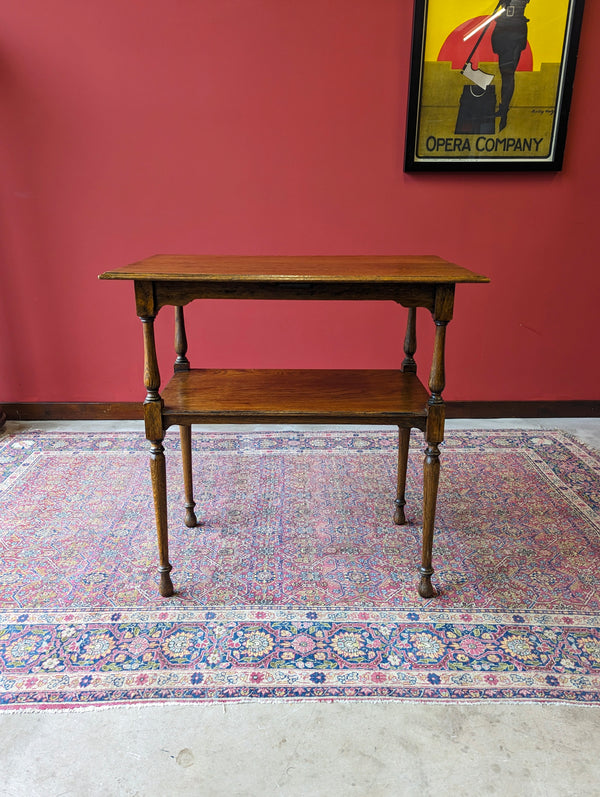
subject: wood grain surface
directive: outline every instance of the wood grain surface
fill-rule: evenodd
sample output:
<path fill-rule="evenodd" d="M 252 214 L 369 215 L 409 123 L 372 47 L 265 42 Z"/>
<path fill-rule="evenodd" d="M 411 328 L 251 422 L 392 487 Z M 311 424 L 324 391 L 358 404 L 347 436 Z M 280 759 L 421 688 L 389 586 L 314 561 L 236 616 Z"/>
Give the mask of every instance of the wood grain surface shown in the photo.
<path fill-rule="evenodd" d="M 452 283 L 489 282 L 488 278 L 434 256 L 238 256 L 156 255 L 123 267 L 108 271 L 100 275 L 100 279 L 128 279 L 158 281 L 219 281 L 226 277 L 234 281 L 301 282 L 351 282 L 378 283 L 382 282 L 427 283 Z"/>
<path fill-rule="evenodd" d="M 169 423 L 201 418 L 232 422 L 258 419 L 285 422 L 291 418 L 302 419 L 306 422 L 388 422 L 392 424 L 408 415 L 426 418 L 429 393 L 414 374 L 391 370 L 243 370 L 194 369 L 176 373 L 162 392 L 164 404 L 163 414 Z"/>

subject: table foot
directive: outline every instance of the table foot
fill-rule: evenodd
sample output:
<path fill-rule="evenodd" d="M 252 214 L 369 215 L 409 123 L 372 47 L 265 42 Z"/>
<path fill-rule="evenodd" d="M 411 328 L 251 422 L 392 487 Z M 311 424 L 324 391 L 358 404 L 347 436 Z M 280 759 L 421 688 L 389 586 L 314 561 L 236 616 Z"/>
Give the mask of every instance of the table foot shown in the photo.
<path fill-rule="evenodd" d="M 185 525 L 189 528 L 193 528 L 199 526 L 200 524 L 194 511 L 195 503 L 190 504 L 192 505 L 186 504 L 185 506 L 186 512 L 184 521 Z"/>
<path fill-rule="evenodd" d="M 404 508 L 406 502 L 402 499 L 395 499 L 394 523 L 397 525 L 405 525 L 407 522 L 405 515 Z"/>
<path fill-rule="evenodd" d="M 160 576 L 159 592 L 162 597 L 171 597 L 174 593 L 174 589 L 170 575 L 172 567 L 170 564 L 166 566 L 161 566 L 158 568 Z"/>
<path fill-rule="evenodd" d="M 431 582 L 431 577 L 434 572 L 433 568 L 420 567 L 419 570 L 421 577 L 418 589 L 419 595 L 423 598 L 432 598 L 437 596 L 437 592 Z"/>

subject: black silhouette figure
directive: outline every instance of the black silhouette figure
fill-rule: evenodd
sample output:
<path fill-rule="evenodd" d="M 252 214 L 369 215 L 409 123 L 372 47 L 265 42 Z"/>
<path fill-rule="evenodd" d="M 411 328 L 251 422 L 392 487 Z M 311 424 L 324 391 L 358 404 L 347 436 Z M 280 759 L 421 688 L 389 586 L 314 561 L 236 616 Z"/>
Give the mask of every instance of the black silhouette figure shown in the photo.
<path fill-rule="evenodd" d="M 507 116 L 515 85 L 515 74 L 521 55 L 527 44 L 528 29 L 526 24 L 530 21 L 524 15 L 525 7 L 530 0 L 501 0 L 500 5 L 504 6 L 505 12 L 495 22 L 495 26 L 491 36 L 492 49 L 498 58 L 502 84 L 500 102 L 496 115 L 500 118 L 499 131 L 503 130 L 507 123 Z"/>

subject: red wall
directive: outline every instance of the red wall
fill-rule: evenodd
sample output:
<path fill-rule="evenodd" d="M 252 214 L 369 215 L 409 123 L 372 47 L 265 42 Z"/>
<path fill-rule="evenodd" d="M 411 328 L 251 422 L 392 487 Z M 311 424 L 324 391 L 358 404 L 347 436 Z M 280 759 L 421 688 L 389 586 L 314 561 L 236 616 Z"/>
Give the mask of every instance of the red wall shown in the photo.
<path fill-rule="evenodd" d="M 128 401 L 142 398 L 141 337 L 130 284 L 97 282 L 97 273 L 158 252 L 266 254 L 435 253 L 493 278 L 491 285 L 458 287 L 456 318 L 448 330 L 448 400 L 590 399 L 599 397 L 598 340 L 599 252 L 598 187 L 600 180 L 597 42 L 600 36 L 600 3 L 587 3 L 563 172 L 555 174 L 407 175 L 402 169 L 413 3 L 408 0 L 108 0 L 5 0 L 0 17 L 1 204 L 0 209 L 0 401 Z M 391 303 L 197 303 L 189 327 L 191 364 L 226 367 L 397 367 L 402 360 L 403 310 Z M 166 377 L 171 364 L 172 314 L 163 311 L 158 323 Z"/>

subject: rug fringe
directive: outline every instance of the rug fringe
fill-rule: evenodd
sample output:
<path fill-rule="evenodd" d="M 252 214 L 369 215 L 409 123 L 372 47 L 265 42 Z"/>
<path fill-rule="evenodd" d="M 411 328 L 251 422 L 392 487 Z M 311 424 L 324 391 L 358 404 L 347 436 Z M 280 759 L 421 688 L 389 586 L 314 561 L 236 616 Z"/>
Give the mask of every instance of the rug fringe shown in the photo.
<path fill-rule="evenodd" d="M 0 707 L 0 719 L 3 715 L 28 714 L 42 715 L 107 711 L 143 711 L 147 709 L 178 707 L 201 707 L 222 706 L 225 714 L 228 706 L 234 705 L 272 705 L 309 703 L 314 704 L 335 704 L 356 705 L 356 703 L 378 705 L 412 705 L 474 706 L 493 705 L 528 707 L 571 707 L 579 709 L 599 709 L 600 701 L 594 703 L 573 701 L 524 698 L 520 700 L 501 698 L 472 699 L 400 698 L 376 698 L 368 697 L 344 698 L 330 697 L 262 698 L 229 698 L 167 702 L 163 701 L 156 701 L 121 703 L 115 703 L 103 705 L 78 705 L 50 706 L 46 708 L 28 707 Z"/>

